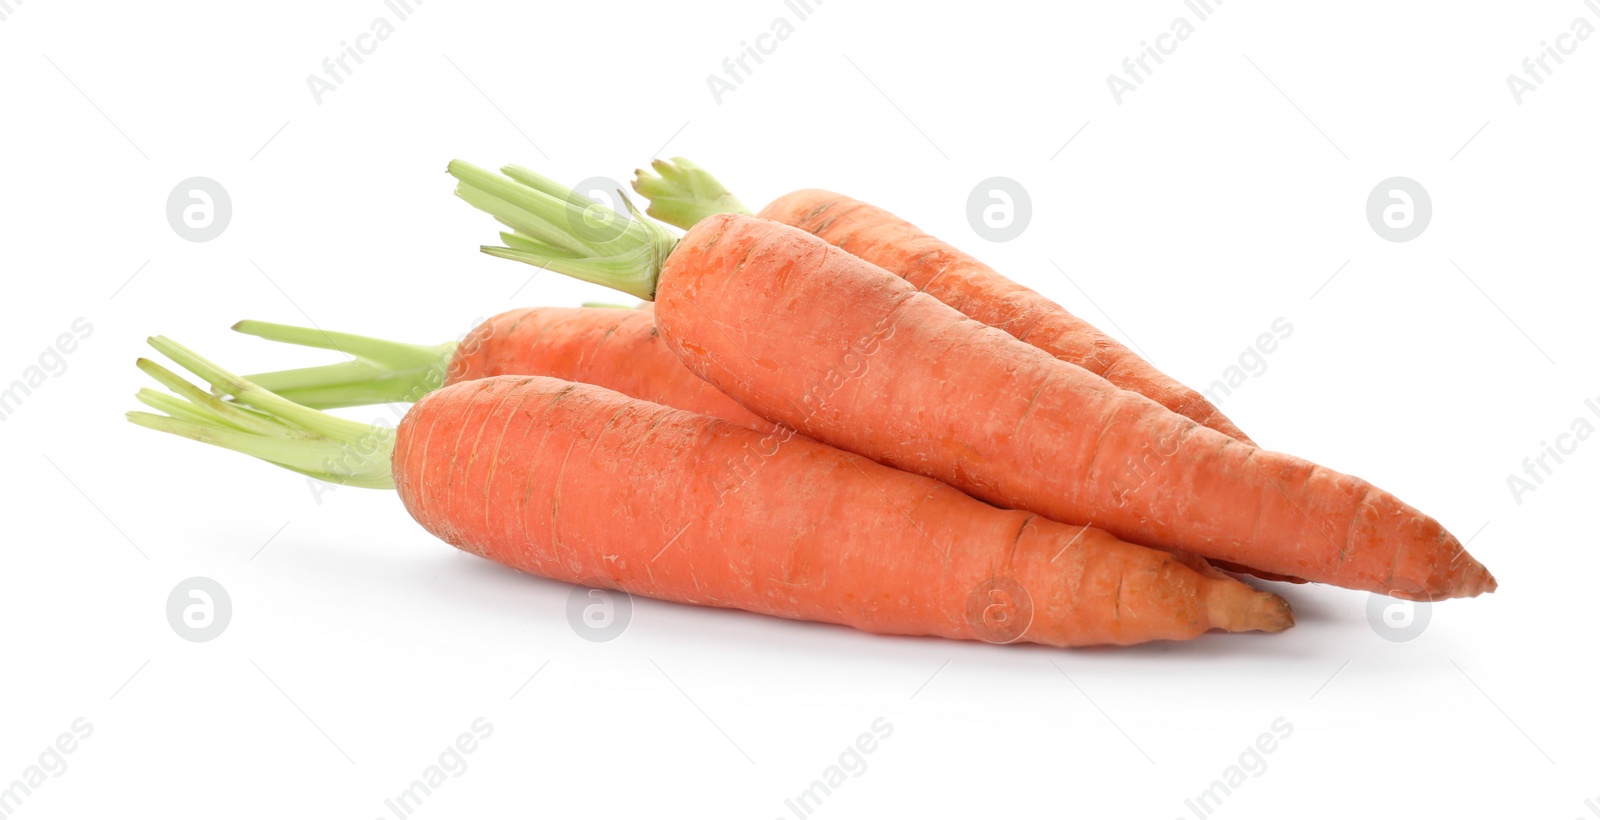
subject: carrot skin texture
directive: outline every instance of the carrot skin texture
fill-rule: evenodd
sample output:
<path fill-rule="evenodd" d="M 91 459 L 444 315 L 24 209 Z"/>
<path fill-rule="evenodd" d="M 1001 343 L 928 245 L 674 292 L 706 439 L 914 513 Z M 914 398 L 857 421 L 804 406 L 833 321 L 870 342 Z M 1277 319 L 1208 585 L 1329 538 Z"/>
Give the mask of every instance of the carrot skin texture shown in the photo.
<path fill-rule="evenodd" d="M 978 639 L 993 637 L 983 618 L 970 617 L 972 593 L 997 579 L 1011 579 L 1026 591 L 1032 615 L 1016 640 L 1059 646 L 1136 643 L 1156 639 L 1188 639 L 1211 628 L 1283 630 L 1293 622 L 1282 599 L 1231 579 L 1202 576 L 1171 555 L 1125 543 L 1097 530 L 1065 526 L 1025 513 L 996 509 L 939 483 L 798 437 L 788 439 L 625 396 L 599 387 L 539 377 L 500 377 L 453 385 L 426 395 L 397 427 L 392 465 L 396 488 L 410 514 L 433 534 L 462 549 L 521 570 L 567 582 L 610 588 L 667 600 L 848 625 L 871 632 Z"/>
<path fill-rule="evenodd" d="M 482 322 L 459 344 L 446 372 L 445 385 L 500 375 L 536 375 L 594 384 L 640 399 L 722 419 L 757 430 L 772 431 L 776 426 L 746 409 L 685 368 L 656 332 L 653 309 L 625 309 L 538 307 L 507 311 Z"/>
<path fill-rule="evenodd" d="M 449 368 L 446 384 L 504 375 L 537 375 L 597 385 L 636 398 L 725 420 L 762 432 L 774 432 L 783 428 L 749 411 L 685 367 L 661 338 L 655 327 L 653 302 L 644 309 L 614 309 L 541 307 L 512 310 L 481 323 L 460 344 Z M 1211 568 L 1198 556 L 1180 555 L 1192 569 L 1207 573 Z"/>
<path fill-rule="evenodd" d="M 903 470 L 930 476 L 999 506 L 1028 510 L 1057 521 L 1092 524 L 1128 542 L 1181 550 L 1289 576 L 1403 597 L 1429 599 L 1474 595 L 1494 589 L 1494 580 L 1439 523 L 1371 484 L 1294 457 L 1243 444 L 956 311 L 908 282 L 801 230 L 755 217 L 718 215 L 699 222 L 679 243 L 660 274 L 656 316 L 662 335 L 689 368 L 758 414 L 817 439 Z"/>
<path fill-rule="evenodd" d="M 1076 364 L 1120 387 L 1146 396 L 1173 411 L 1245 443 L 1254 443 L 1202 394 L 1166 375 L 1122 344 L 1040 294 L 999 274 L 984 263 L 880 208 L 828 191 L 809 188 L 788 194 L 767 205 L 758 215 L 799 228 L 894 274 L 973 319 L 999 329 L 1058 358 Z"/>

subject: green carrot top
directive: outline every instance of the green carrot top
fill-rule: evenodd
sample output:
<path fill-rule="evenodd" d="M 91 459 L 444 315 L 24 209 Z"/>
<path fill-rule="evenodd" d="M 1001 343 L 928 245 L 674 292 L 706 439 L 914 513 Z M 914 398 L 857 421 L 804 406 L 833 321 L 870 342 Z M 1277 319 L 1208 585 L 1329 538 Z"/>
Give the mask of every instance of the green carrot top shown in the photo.
<path fill-rule="evenodd" d="M 247 375 L 244 380 L 303 406 L 318 409 L 411 402 L 444 385 L 458 343 L 450 342 L 434 345 L 411 344 L 334 331 L 249 320 L 236 323 L 232 330 L 272 341 L 341 352 L 355 359 L 333 364 Z"/>
<path fill-rule="evenodd" d="M 127 414 L 128 420 L 138 425 L 243 453 L 308 476 L 336 484 L 381 489 L 394 488 L 390 460 L 394 439 L 394 430 L 344 419 L 304 407 L 225 370 L 170 339 L 152 336 L 150 345 L 209 384 L 210 393 L 150 359 L 138 359 L 138 367 L 173 392 L 169 394 L 143 387 L 135 397 L 161 414 L 136 411 Z"/>
<path fill-rule="evenodd" d="M 641 215 L 623 195 L 632 219 L 596 203 L 535 172 L 516 166 L 504 166 L 501 176 L 456 159 L 448 165 L 448 172 L 459 181 L 455 194 L 474 207 L 487 213 L 512 230 L 500 233 L 504 246 L 482 246 L 484 253 L 543 267 L 578 279 L 610 287 L 646 300 L 653 300 L 657 277 L 678 239 L 667 228 Z"/>
<path fill-rule="evenodd" d="M 751 211 L 711 174 L 685 158 L 678 157 L 671 160 L 657 159 L 651 162 L 656 174 L 640 169 L 636 171 L 632 186 L 636 192 L 648 200 L 647 214 L 685 231 L 704 218 L 719 213 L 751 215 Z"/>

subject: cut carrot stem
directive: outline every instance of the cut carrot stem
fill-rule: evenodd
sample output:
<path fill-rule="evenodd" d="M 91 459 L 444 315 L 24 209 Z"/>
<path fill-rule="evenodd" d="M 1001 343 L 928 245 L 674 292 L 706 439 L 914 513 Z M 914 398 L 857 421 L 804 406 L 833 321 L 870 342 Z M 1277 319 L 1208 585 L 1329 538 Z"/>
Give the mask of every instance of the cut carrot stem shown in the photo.
<path fill-rule="evenodd" d="M 608 221 L 615 231 L 592 231 L 594 212 L 610 210 L 571 194 L 559 196 L 459 161 L 451 161 L 447 171 L 461 181 L 456 195 L 512 229 L 505 246 L 484 246 L 484 253 L 537 265 L 586 281 L 601 283 L 646 300 L 652 300 L 655 275 L 677 241 L 670 231 L 645 218 L 624 219 L 619 215 Z M 504 173 L 531 174 L 508 165 Z"/>
<path fill-rule="evenodd" d="M 717 178 L 680 156 L 670 161 L 658 159 L 651 162 L 654 174 L 642 169 L 636 170 L 633 189 L 649 201 L 646 213 L 670 225 L 686 230 L 706 217 L 719 213 L 752 214 Z"/>
<path fill-rule="evenodd" d="M 249 375 L 245 379 L 296 403 L 320 409 L 391 403 L 408 403 L 443 385 L 458 343 L 450 342 L 434 345 L 407 344 L 358 335 L 251 320 L 235 323 L 233 330 L 271 341 L 344 352 L 357 357 L 353 360 L 335 364 Z"/>
<path fill-rule="evenodd" d="M 341 332 L 244 319 L 231 327 L 234 331 L 272 341 L 348 353 L 358 358 L 370 360 L 395 369 L 407 369 L 431 366 L 436 362 L 441 352 L 448 352 L 454 347 L 454 343 L 426 346 L 401 343 Z"/>
<path fill-rule="evenodd" d="M 140 401 L 169 415 L 159 415 L 135 411 L 127 414 L 128 420 L 138 425 L 240 452 L 324 481 L 368 488 L 391 488 L 393 483 L 388 461 L 394 431 L 333 417 L 298 405 L 237 377 L 162 336 L 150 339 L 151 345 L 210 384 L 214 390 L 232 397 L 237 404 L 209 400 L 215 397 L 149 360 L 139 360 L 140 369 L 148 373 L 160 373 L 163 384 L 177 386 L 181 396 L 151 397 L 141 390 Z"/>
<path fill-rule="evenodd" d="M 372 404 L 415 402 L 428 392 L 448 384 L 501 375 L 545 376 L 595 384 L 633 397 L 719 418 L 757 430 L 772 431 L 777 427 L 749 411 L 685 368 L 656 332 L 653 311 L 628 308 L 535 307 L 504 312 L 481 323 L 460 342 L 429 346 L 407 344 L 338 333 L 339 349 L 365 352 L 395 363 L 393 367 L 367 358 L 336 364 L 256 374 L 246 380 L 305 406 L 322 409 Z M 324 340 L 324 331 L 258 322 L 240 322 L 234 329 L 265 338 L 293 343 L 303 339 Z"/>

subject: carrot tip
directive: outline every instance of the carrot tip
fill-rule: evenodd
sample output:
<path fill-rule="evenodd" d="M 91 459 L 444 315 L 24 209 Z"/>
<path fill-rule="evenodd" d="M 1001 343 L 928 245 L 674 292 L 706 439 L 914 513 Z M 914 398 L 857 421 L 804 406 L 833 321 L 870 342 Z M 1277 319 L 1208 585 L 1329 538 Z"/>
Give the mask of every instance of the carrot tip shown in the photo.
<path fill-rule="evenodd" d="M 1270 633 L 1282 632 L 1292 627 L 1295 622 L 1292 609 L 1286 599 L 1271 593 L 1260 593 L 1256 600 L 1256 606 L 1253 613 L 1252 629 Z"/>
<path fill-rule="evenodd" d="M 636 171 L 632 188 L 649 202 L 645 213 L 686 231 L 706 217 L 720 213 L 735 213 L 749 215 L 753 213 L 718 180 L 708 172 L 681 156 L 670 160 L 655 158 L 650 162 L 653 174 L 641 168 Z"/>
<path fill-rule="evenodd" d="M 1413 601 L 1435 601 L 1453 598 L 1469 598 L 1496 591 L 1498 587 L 1497 581 L 1483 564 L 1462 550 L 1457 555 L 1453 565 L 1437 574 L 1441 576 L 1433 584 L 1405 586 L 1398 590 L 1387 591 L 1390 596 Z"/>
<path fill-rule="evenodd" d="M 1216 584 L 1209 589 L 1207 597 L 1208 613 L 1211 627 L 1230 632 L 1243 632 L 1254 631 L 1272 633 L 1284 632 L 1295 624 L 1292 609 L 1286 600 L 1273 593 L 1251 589 L 1235 581 L 1233 584 Z"/>
<path fill-rule="evenodd" d="M 1462 579 L 1453 592 L 1452 597 L 1474 597 L 1480 594 L 1496 592 L 1498 585 L 1497 581 L 1482 563 L 1469 558 L 1473 563 L 1462 575 Z"/>

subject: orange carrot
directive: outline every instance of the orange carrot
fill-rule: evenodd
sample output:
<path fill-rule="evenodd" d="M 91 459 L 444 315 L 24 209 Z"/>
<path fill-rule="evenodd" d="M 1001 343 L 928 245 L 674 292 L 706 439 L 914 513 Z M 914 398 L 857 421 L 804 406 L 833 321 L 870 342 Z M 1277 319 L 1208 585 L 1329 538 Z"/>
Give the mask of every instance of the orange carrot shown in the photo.
<path fill-rule="evenodd" d="M 419 346 L 323 330 L 254 321 L 237 322 L 233 330 L 271 340 L 340 351 L 357 356 L 357 361 L 245 376 L 247 380 L 306 407 L 322 409 L 381 403 L 408 403 L 441 386 L 501 375 L 543 376 L 597 385 L 635 398 L 718 418 L 763 432 L 778 432 L 780 427 L 752 413 L 685 368 L 655 330 L 652 302 L 647 310 L 541 307 L 504 312 L 479 325 L 458 345 Z M 1171 551 L 1197 572 L 1213 572 L 1211 564 L 1198 556 Z"/>
<path fill-rule="evenodd" d="M 157 338 L 151 344 L 233 401 L 224 402 L 148 360 L 139 366 L 182 396 L 140 395 L 170 415 L 130 413 L 138 424 L 244 452 L 301 472 L 329 474 L 325 459 L 338 453 L 347 483 L 396 489 L 408 512 L 429 532 L 464 550 L 545 577 L 669 600 L 850 626 L 870 632 L 1071 646 L 1192 638 L 1208 629 L 1280 631 L 1293 623 L 1284 600 L 1231 579 L 1196 573 L 1172 555 L 1127 544 L 1099 531 L 1056 524 L 1025 513 L 997 510 L 941 484 L 800 438 L 784 440 L 723 421 L 630 398 L 600 387 L 541 377 L 496 377 L 452 385 L 424 396 L 390 432 L 301 407 L 226 372 L 169 340 Z M 756 470 L 733 472 L 753 451 L 762 455 Z"/>
<path fill-rule="evenodd" d="M 345 352 L 357 358 L 352 362 L 250 375 L 246 379 L 301 405 L 321 409 L 370 404 L 416 402 L 424 394 L 445 385 L 498 375 L 537 375 L 599 385 L 636 398 L 727 420 L 756 430 L 770 431 L 776 428 L 688 371 L 658 337 L 652 310 L 597 308 L 535 307 L 504 312 L 479 324 L 461 342 L 427 346 L 257 321 L 240 321 L 234 330 L 274 341 Z"/>
<path fill-rule="evenodd" d="M 457 161 L 449 166 L 463 199 L 489 212 L 521 234 L 542 236 L 561 252 L 540 249 L 514 235 L 492 255 L 529 262 L 655 300 L 659 332 L 690 369 L 756 413 L 816 439 L 901 469 L 932 477 L 997 505 L 1030 511 L 1054 520 L 1098 526 L 1127 541 L 1177 549 L 1293 577 L 1413 598 L 1472 596 L 1495 588 L 1493 577 L 1438 522 L 1365 481 L 1240 442 L 981 323 L 976 322 L 905 281 L 804 231 L 753 216 L 715 215 L 702 220 L 680 240 L 639 217 L 623 234 L 588 251 L 559 227 L 573 218 L 543 178 L 518 168 L 506 169 L 511 180 Z"/>
<path fill-rule="evenodd" d="M 778 198 L 756 214 L 805 230 L 900 277 L 973 319 L 1002 330 L 1061 359 L 1084 368 L 1120 387 L 1146 396 L 1165 407 L 1245 443 L 1254 443 L 1204 396 L 1162 372 L 1107 334 L 1040 294 L 1005 277 L 983 263 L 883 209 L 828 191 L 808 188 Z M 711 213 L 751 213 L 717 181 L 695 164 L 681 158 L 653 163 L 659 177 L 639 169 L 633 187 L 652 201 L 646 212 L 685 230 Z"/>
<path fill-rule="evenodd" d="M 534 307 L 504 312 L 481 323 L 459 343 L 415 345 L 320 329 L 246 320 L 233 325 L 236 331 L 277 342 L 338 351 L 355 357 L 355 361 L 249 375 L 245 379 L 306 407 L 328 409 L 364 405 L 410 403 L 440 386 L 496 375 L 537 375 L 595 384 L 633 397 L 719 418 L 757 430 L 772 431 L 778 427 L 746 409 L 685 368 L 655 330 L 652 303 L 646 301 L 636 308 L 592 307 Z M 1227 564 L 1225 569 L 1293 583 L 1301 580 Z"/>

